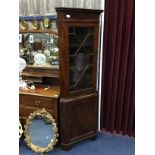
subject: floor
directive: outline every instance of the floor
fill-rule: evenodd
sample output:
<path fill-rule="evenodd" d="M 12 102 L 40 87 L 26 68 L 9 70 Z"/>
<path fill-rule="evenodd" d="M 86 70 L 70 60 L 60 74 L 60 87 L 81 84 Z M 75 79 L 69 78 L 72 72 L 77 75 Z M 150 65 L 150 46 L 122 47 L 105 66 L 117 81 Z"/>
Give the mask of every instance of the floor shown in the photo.
<path fill-rule="evenodd" d="M 89 140 L 86 140 L 77 144 L 69 151 L 66 151 L 68 152 L 62 150 L 58 147 L 57 146 L 54 150 L 47 153 L 43 153 L 46 155 L 134 155 L 135 153 L 135 140 L 136 139 L 125 136 L 114 135 L 107 133 L 98 133 L 98 136 L 97 140 L 93 141 Z M 22 139 L 20 142 L 19 153 L 19 155 L 37 155 L 37 153 L 32 152 L 27 146 L 25 142 Z"/>

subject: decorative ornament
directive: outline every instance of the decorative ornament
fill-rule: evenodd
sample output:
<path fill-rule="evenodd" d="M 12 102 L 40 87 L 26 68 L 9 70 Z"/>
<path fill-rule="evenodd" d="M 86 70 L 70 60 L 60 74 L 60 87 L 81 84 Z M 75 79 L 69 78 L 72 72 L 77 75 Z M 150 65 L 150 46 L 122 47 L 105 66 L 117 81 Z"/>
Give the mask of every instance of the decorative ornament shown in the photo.
<path fill-rule="evenodd" d="M 43 19 L 43 24 L 44 28 L 47 28 L 47 30 L 50 26 L 50 22 L 49 17 L 48 19 L 47 17 Z"/>
<path fill-rule="evenodd" d="M 35 19 L 32 21 L 32 25 L 33 29 L 37 30 L 37 28 L 38 30 L 40 26 L 38 21 Z"/>
<path fill-rule="evenodd" d="M 26 21 L 22 20 L 21 20 L 20 24 L 20 28 L 23 30 L 24 30 L 28 29 L 28 25 Z"/>
<path fill-rule="evenodd" d="M 46 56 L 44 54 L 40 53 L 36 54 L 34 57 L 35 65 L 42 66 L 46 61 Z"/>

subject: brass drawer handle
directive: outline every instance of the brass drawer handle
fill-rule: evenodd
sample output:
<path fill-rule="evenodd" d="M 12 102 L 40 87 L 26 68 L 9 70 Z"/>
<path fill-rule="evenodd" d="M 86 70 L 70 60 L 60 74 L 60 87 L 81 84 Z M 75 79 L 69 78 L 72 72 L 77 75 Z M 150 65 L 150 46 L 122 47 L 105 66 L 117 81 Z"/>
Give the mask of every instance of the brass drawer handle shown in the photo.
<path fill-rule="evenodd" d="M 37 106 L 41 104 L 41 101 L 37 100 L 33 103 Z"/>

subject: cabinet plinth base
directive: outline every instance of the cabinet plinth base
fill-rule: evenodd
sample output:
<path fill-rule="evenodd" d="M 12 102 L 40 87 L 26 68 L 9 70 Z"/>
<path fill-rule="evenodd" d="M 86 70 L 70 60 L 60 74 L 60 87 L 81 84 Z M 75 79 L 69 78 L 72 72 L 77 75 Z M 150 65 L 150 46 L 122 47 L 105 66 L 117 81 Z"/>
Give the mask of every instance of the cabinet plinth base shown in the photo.
<path fill-rule="evenodd" d="M 67 144 L 69 145 L 65 144 L 60 144 L 60 148 L 65 151 L 70 151 L 72 148 L 72 144 Z"/>
<path fill-rule="evenodd" d="M 94 141 L 97 139 L 97 135 L 93 135 L 95 136 L 91 137 L 91 140 Z"/>
<path fill-rule="evenodd" d="M 74 145 L 80 143 L 81 141 L 88 140 L 95 141 L 97 138 L 97 134 L 93 135 L 95 134 L 91 135 L 90 135 L 86 137 L 79 139 L 76 140 L 70 143 L 60 143 L 60 148 L 65 151 L 70 151 Z"/>

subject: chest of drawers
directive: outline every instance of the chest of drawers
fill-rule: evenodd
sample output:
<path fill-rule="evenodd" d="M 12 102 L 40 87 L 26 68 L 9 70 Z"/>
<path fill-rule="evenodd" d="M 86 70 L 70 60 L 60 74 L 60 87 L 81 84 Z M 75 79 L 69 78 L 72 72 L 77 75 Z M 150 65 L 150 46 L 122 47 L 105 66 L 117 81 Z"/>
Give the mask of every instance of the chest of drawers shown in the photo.
<path fill-rule="evenodd" d="M 20 118 L 23 124 L 24 124 L 27 118 L 30 114 L 31 113 L 39 109 L 45 108 L 47 111 L 51 113 L 53 117 L 56 121 L 57 123 L 58 119 L 58 111 L 59 93 L 60 95 L 59 87 L 40 86 L 36 86 L 36 89 L 34 90 L 28 90 L 20 91 L 19 98 L 19 110 Z"/>

